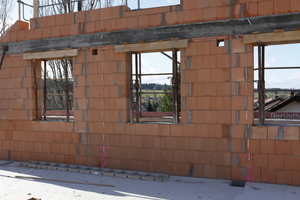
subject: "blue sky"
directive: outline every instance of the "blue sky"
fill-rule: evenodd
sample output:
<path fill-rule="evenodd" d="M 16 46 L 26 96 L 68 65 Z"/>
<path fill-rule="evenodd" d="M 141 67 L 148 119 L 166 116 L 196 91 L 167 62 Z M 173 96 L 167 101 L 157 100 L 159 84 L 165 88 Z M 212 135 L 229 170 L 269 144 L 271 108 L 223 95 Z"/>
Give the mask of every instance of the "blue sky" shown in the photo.
<path fill-rule="evenodd" d="M 291 44 L 287 45 L 275 45 L 267 46 L 265 50 L 266 57 L 265 58 L 265 67 L 293 67 L 300 66 L 300 53 L 299 55 L 300 45 L 298 44 Z M 266 70 L 265 74 L 266 76 L 266 88 L 289 88 L 300 89 L 299 81 L 300 79 L 300 69 L 288 69 L 280 70 L 282 69 L 274 70 Z M 255 52 L 254 61 L 255 68 L 257 68 L 257 48 L 255 48 Z M 257 80 L 257 70 L 255 73 L 255 80 Z"/>
<path fill-rule="evenodd" d="M 293 44 L 291 45 L 275 45 L 266 47 L 266 67 L 271 67 L 277 66 L 281 67 L 286 66 L 300 66 L 300 56 L 299 52 L 300 46 L 299 44 Z M 300 70 L 266 70 L 266 87 L 268 88 L 272 87 L 281 88 L 295 88 L 299 89 Z M 166 71 L 170 71 L 163 67 L 167 65 L 169 70 L 170 61 L 167 59 L 156 59 L 159 57 L 164 56 L 158 54 L 157 56 L 153 57 L 152 54 L 144 54 L 142 60 L 143 72 L 148 73 Z M 160 6 L 175 5 L 180 3 L 180 0 L 140 0 L 141 9 L 142 8 L 158 7 Z M 153 77 L 154 78 L 146 78 L 147 82 L 152 82 L 156 81 L 162 83 L 168 82 L 167 78 L 162 79 L 158 79 Z M 137 9 L 137 0 L 128 0 L 129 7 L 132 9 Z M 25 17 L 28 19 L 33 16 L 31 8 L 26 7 L 25 12 Z M 13 20 L 18 20 L 18 8 L 17 3 L 14 5 Z M 255 68 L 257 68 L 257 55 L 255 54 L 254 58 Z M 32 5 L 33 0 L 23 0 L 24 2 Z M 114 0 L 115 4 L 119 4 L 122 0 Z M 257 74 L 255 71 L 255 78 L 257 81 Z"/>

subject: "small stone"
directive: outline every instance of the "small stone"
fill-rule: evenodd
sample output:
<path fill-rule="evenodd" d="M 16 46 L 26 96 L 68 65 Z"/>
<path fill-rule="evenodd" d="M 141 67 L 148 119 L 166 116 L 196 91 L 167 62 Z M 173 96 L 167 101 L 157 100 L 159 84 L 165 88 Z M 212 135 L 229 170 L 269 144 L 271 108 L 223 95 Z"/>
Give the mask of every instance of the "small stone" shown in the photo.
<path fill-rule="evenodd" d="M 31 195 L 31 193 L 26 194 L 29 195 Z"/>

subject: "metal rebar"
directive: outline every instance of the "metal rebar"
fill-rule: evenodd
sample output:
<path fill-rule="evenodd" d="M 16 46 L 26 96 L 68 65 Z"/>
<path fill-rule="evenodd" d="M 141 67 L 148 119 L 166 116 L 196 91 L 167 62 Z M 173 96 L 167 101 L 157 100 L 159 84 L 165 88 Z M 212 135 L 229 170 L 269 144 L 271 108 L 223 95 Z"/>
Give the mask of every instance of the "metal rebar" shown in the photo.
<path fill-rule="evenodd" d="M 152 76 L 165 75 L 173 75 L 173 73 L 154 73 L 152 74 L 140 74 L 140 76 Z"/>
<path fill-rule="evenodd" d="M 18 6 L 18 12 L 19 20 L 21 20 L 21 5 L 20 0 L 17 0 Z"/>
<path fill-rule="evenodd" d="M 67 118 L 68 123 L 70 119 L 69 106 L 69 89 L 68 74 L 68 59 L 69 58 L 65 57 L 65 78 L 66 84 L 65 82 L 66 98 L 66 106 Z"/>
<path fill-rule="evenodd" d="M 138 72 L 138 53 L 135 53 L 135 82 L 136 98 L 136 122 L 139 122 L 140 109 L 139 98 L 139 82 L 138 77 L 139 79 Z"/>
<path fill-rule="evenodd" d="M 43 111 L 44 120 L 46 120 L 46 116 L 47 104 L 47 86 L 46 82 L 47 84 L 47 79 L 46 74 L 47 76 L 46 66 L 46 62 L 48 61 L 44 60 L 44 85 L 43 89 L 44 99 L 44 113 Z"/>
<path fill-rule="evenodd" d="M 262 62 L 262 95 L 263 93 L 262 97 L 263 99 L 262 110 L 262 124 L 265 124 L 265 113 L 264 115 L 265 111 L 265 47 L 266 46 L 262 45 L 262 54 L 261 58 Z"/>
<path fill-rule="evenodd" d="M 294 66 L 296 67 L 266 67 L 263 69 L 267 70 L 280 69 L 300 69 L 300 67 Z M 254 70 L 259 70 L 259 68 L 255 68 Z"/>
<path fill-rule="evenodd" d="M 141 94 L 174 94 L 171 92 L 141 92 Z"/>
<path fill-rule="evenodd" d="M 129 113 L 130 121 L 131 122 L 133 122 L 133 86 L 132 73 L 133 69 L 132 71 L 132 55 L 131 53 L 130 59 L 131 63 L 130 61 L 131 65 L 130 70 L 130 83 L 129 81 L 130 86 L 129 84 L 130 90 L 130 94 L 129 94 L 130 96 L 129 103 L 130 115 Z"/>
<path fill-rule="evenodd" d="M 5 46 L 2 46 L 3 51 L 1 60 L 0 65 L 0 70 L 1 70 L 4 59 L 6 53 L 9 49 L 7 45 L 3 45 Z"/>
<path fill-rule="evenodd" d="M 138 9 L 140 9 L 140 0 L 138 0 Z"/>
<path fill-rule="evenodd" d="M 259 101 L 258 99 L 259 105 L 259 124 L 261 127 L 264 123 L 265 122 L 264 117 L 264 107 L 265 109 L 264 102 L 265 104 L 264 89 L 265 89 L 264 86 L 264 46 L 260 44 L 259 43 L 258 50 L 258 62 L 259 70 L 258 74 L 259 78 L 258 85 L 258 90 L 259 96 L 258 94 Z"/>
<path fill-rule="evenodd" d="M 177 62 L 177 51 L 175 48 L 172 52 L 172 57 L 173 63 L 172 61 L 173 67 L 173 73 L 172 82 L 173 100 L 173 123 L 178 123 L 179 121 L 179 115 L 178 110 L 179 112 L 178 105 L 178 79 Z"/>
<path fill-rule="evenodd" d="M 171 59 L 172 61 L 173 59 L 173 58 L 164 52 L 162 52 L 160 53 Z M 178 64 L 180 65 L 181 64 L 178 60 L 177 63 Z"/>
<path fill-rule="evenodd" d="M 52 4 L 39 6 L 37 7 L 40 8 L 51 6 L 60 5 L 70 3 L 81 2 L 86 0 L 78 0 L 76 1 L 71 1 L 59 3 Z"/>
<path fill-rule="evenodd" d="M 300 89 L 265 89 L 265 91 L 284 91 L 282 92 L 291 91 L 300 91 Z M 254 89 L 254 91 L 260 91 L 258 89 Z"/>
<path fill-rule="evenodd" d="M 38 98 L 37 89 L 38 91 L 37 84 L 36 69 L 36 61 L 34 58 L 32 61 L 33 65 L 34 77 L 34 85 L 33 90 L 34 88 L 35 102 L 35 115 L 37 121 L 38 119 Z"/>

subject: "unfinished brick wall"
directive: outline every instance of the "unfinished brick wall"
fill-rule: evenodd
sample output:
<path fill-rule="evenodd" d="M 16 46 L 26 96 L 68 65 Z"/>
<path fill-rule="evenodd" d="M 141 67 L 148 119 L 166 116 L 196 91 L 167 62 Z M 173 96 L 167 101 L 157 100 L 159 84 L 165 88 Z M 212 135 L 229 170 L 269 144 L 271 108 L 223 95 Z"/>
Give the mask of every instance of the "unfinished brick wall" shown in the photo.
<path fill-rule="evenodd" d="M 115 53 L 114 46 L 99 46 L 79 49 L 79 56 L 73 58 L 74 68 L 74 122 L 34 121 L 33 71 L 31 61 L 25 61 L 22 54 L 6 55 L 0 75 L 0 159 L 24 161 L 36 160 L 80 165 L 101 166 L 107 161 L 106 167 L 133 170 L 167 173 L 175 175 L 252 181 L 300 185 L 300 152 L 299 127 L 261 126 L 253 126 L 253 46 L 244 44 L 242 35 L 222 35 L 224 36 L 191 38 L 187 49 L 181 49 L 181 89 L 182 103 L 181 124 L 161 124 L 129 123 L 129 85 L 131 61 L 131 53 Z M 122 6 L 31 19 L 29 30 L 27 23 L 18 21 L 5 36 L 1 37 L 2 42 L 11 42 L 122 30 L 199 22 L 296 12 L 300 12 L 300 2 L 296 0 L 239 0 L 235 1 L 225 0 L 185 0 L 181 6 L 171 6 L 132 11 Z M 103 146 L 107 146 L 105 159 L 101 160 L 103 153 Z M 225 46 L 217 46 L 219 40 L 225 40 Z M 97 55 L 92 55 L 93 49 L 97 49 Z"/>

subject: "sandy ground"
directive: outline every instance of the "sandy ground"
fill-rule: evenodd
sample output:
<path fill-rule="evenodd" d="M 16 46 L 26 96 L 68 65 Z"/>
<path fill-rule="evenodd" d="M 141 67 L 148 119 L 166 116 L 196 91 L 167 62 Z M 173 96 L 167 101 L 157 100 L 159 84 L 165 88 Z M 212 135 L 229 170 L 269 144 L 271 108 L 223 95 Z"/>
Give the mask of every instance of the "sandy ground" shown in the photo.
<path fill-rule="evenodd" d="M 220 180 L 172 176 L 163 182 L 145 181 L 130 179 L 111 177 L 93 175 L 68 172 L 20 167 L 18 162 L 14 162 L 9 164 L 0 166 L 0 200 L 26 200 L 32 198 L 40 198 L 43 200 L 62 200 L 71 199 L 78 200 L 82 199 L 87 200 L 119 200 L 123 199 L 138 200 L 195 200 L 203 199 L 214 200 L 300 200 L 300 187 L 283 185 L 256 183 L 247 183 L 245 187 L 234 187 L 230 186 L 231 181 L 225 180 Z M 58 179 L 62 180 L 104 184 L 110 184 L 116 187 L 109 187 L 80 184 L 58 182 L 54 181 L 43 181 L 39 180 L 15 178 L 15 176 L 31 176 L 52 179 Z M 0 165 L 9 162 L 0 160 Z"/>

